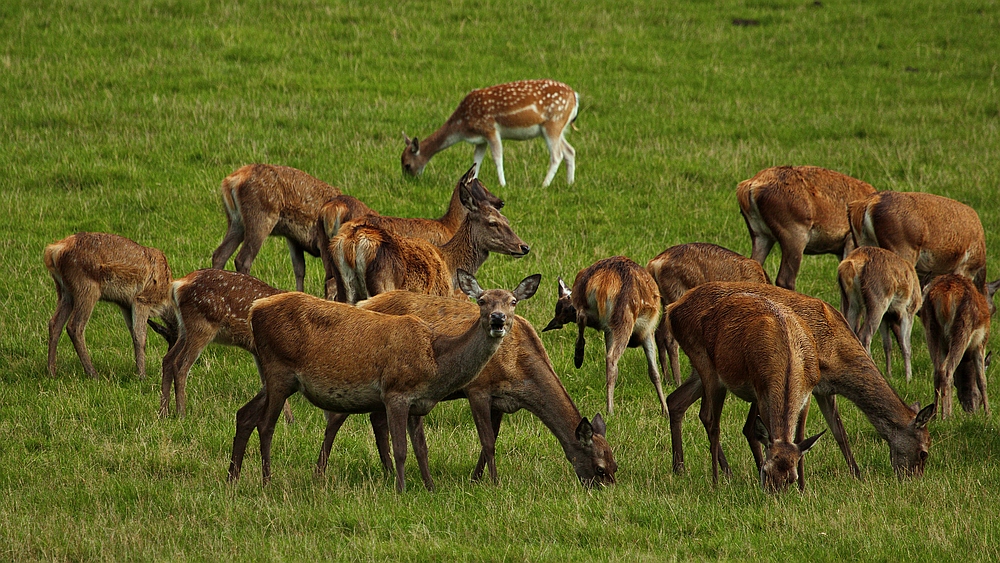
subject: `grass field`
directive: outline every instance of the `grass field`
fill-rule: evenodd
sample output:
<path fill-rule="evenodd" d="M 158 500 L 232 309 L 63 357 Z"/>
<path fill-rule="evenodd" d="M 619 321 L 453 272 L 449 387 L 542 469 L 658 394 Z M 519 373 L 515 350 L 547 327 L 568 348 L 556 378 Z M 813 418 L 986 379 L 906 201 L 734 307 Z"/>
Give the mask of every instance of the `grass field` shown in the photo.
<path fill-rule="evenodd" d="M 772 498 L 761 493 L 740 430 L 746 406 L 730 396 L 721 433 L 735 476 L 712 487 L 707 438 L 693 410 L 686 424 L 687 476 L 670 472 L 669 436 L 639 351 L 625 352 L 608 435 L 620 466 L 617 486 L 595 492 L 581 488 L 550 432 L 527 412 L 507 417 L 496 449 L 500 484 L 468 482 L 479 448 L 466 403 L 441 404 L 427 419 L 434 493 L 423 491 L 415 463 L 407 462 L 407 493 L 398 496 L 380 468 L 365 417 L 350 419 L 336 442 L 326 479 L 311 477 L 323 426 L 322 414 L 300 397 L 293 398 L 296 424 L 279 423 L 274 442 L 274 481 L 262 489 L 256 436 L 251 441 L 241 483 L 225 484 L 236 410 L 258 391 L 258 376 L 248 353 L 210 346 L 191 372 L 187 418 L 157 418 L 162 340 L 150 336 L 147 380 L 137 380 L 127 331 L 115 306 L 99 305 L 86 333 L 100 380 L 88 380 L 66 337 L 61 340 L 56 379 L 45 373 L 46 327 L 56 296 L 41 258 L 44 245 L 80 230 L 109 231 L 164 250 L 176 277 L 206 266 L 226 227 L 217 188 L 225 175 L 252 161 L 294 166 L 332 183 L 386 214 L 428 217 L 442 214 L 454 183 L 471 163 L 472 147 L 456 146 L 435 157 L 419 180 L 400 175 L 401 131 L 423 138 L 441 124 L 469 89 L 518 79 L 548 77 L 570 83 L 581 95 L 581 114 L 568 139 L 577 150 L 577 182 L 567 188 L 564 169 L 542 190 L 548 154 L 542 141 L 505 143 L 506 188 L 499 188 L 491 161 L 479 177 L 507 202 L 504 212 L 533 252 L 521 260 L 494 255 L 478 273 L 484 286 L 512 286 L 529 273 L 542 272 L 544 287 L 518 310 L 538 328 L 550 320 L 558 275 L 571 280 L 579 268 L 620 253 L 644 263 L 669 245 L 708 240 L 748 255 L 751 246 L 733 194 L 736 183 L 773 164 L 812 164 L 844 172 L 884 189 L 927 191 L 957 199 L 976 208 L 985 227 L 990 260 L 1000 257 L 1000 83 L 1000 6 L 995 0 L 840 3 L 831 1 L 691 2 L 378 2 L 141 0 L 129 3 L 7 0 L 0 4 L 0 518 L 0 560 L 332 559 L 611 560 L 732 559 L 997 560 L 1000 556 L 1000 424 L 981 415 L 931 422 L 932 453 L 922 480 L 898 482 L 889 467 L 887 446 L 852 404 L 840 405 L 865 481 L 853 481 L 831 436 L 824 437 L 808 456 L 808 489 Z M 567 330 L 542 336 L 558 372 L 585 416 L 604 406 L 603 344 L 591 331 L 583 369 L 572 368 L 574 334 Z M 906 401 L 927 403 L 933 395 L 930 364 L 920 324 L 914 331 L 914 382 L 905 384 L 900 360 L 891 382 Z M 835 257 L 805 257 L 797 289 L 836 304 Z M 294 287 L 285 242 L 271 238 L 254 264 L 254 274 L 278 288 Z M 306 291 L 322 293 L 322 267 L 308 262 Z M 825 427 L 815 408 L 807 432 Z M 734 18 L 756 20 L 760 25 L 733 26 Z M 777 255 L 766 266 L 775 275 Z"/>

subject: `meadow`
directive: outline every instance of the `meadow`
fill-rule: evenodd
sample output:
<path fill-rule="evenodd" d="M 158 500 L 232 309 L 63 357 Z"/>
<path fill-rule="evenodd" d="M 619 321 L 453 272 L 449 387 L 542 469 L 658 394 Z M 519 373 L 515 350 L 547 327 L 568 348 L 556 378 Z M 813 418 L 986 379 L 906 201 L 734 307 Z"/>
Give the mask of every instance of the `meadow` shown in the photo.
<path fill-rule="evenodd" d="M 157 417 L 162 340 L 150 333 L 146 380 L 137 379 L 129 337 L 116 306 L 99 304 L 86 333 L 99 380 L 88 380 L 66 336 L 60 342 L 56 378 L 45 372 L 47 325 L 57 297 L 41 258 L 44 245 L 78 231 L 108 231 L 165 251 L 176 277 L 206 266 L 225 229 L 218 183 L 244 163 L 263 162 L 300 168 L 387 214 L 429 217 L 442 215 L 455 182 L 472 162 L 472 146 L 458 145 L 436 156 L 417 180 L 400 174 L 401 132 L 422 138 L 441 125 L 468 90 L 511 80 L 548 77 L 568 83 L 581 94 L 581 114 L 567 138 L 577 151 L 577 182 L 567 187 L 563 167 L 550 187 L 540 188 L 549 156 L 542 140 L 504 143 L 507 186 L 500 189 L 488 158 L 479 178 L 507 203 L 503 211 L 532 251 L 520 260 L 493 255 L 478 273 L 483 286 L 512 286 L 529 273 L 542 272 L 542 289 L 518 311 L 539 329 L 552 317 L 557 281 L 603 257 L 623 254 L 643 264 L 671 245 L 706 240 L 749 255 L 750 242 L 733 193 L 738 182 L 771 165 L 810 164 L 838 170 L 884 189 L 933 192 L 974 206 L 985 226 L 990 265 L 1000 257 L 1000 83 L 1000 5 L 994 0 L 841 3 L 798 0 L 695 2 L 416 1 L 8 0 L 0 4 L 0 488 L 0 559 L 7 560 L 678 560 L 997 560 L 1000 556 L 1000 426 L 996 417 L 963 414 L 929 425 L 933 441 L 924 478 L 898 482 L 889 467 L 888 448 L 853 404 L 839 404 L 864 480 L 853 480 L 831 436 L 825 436 L 807 456 L 808 488 L 778 496 L 762 494 L 741 431 L 746 404 L 729 397 L 721 436 L 735 474 L 713 488 L 707 438 L 693 408 L 687 415 L 684 438 L 688 474 L 671 473 L 669 432 L 637 349 L 624 353 L 608 435 L 619 465 L 617 486 L 584 490 L 551 433 L 528 412 L 506 417 L 497 446 L 498 484 L 468 480 L 480 448 L 466 403 L 440 404 L 426 420 L 435 493 L 423 490 L 412 454 L 407 461 L 407 492 L 399 496 L 380 467 L 366 416 L 351 417 L 337 439 L 325 479 L 311 474 L 324 428 L 322 414 L 298 395 L 291 400 L 296 423 L 277 425 L 271 484 L 262 488 L 256 435 L 251 439 L 241 482 L 226 484 L 235 413 L 260 387 L 253 361 L 243 350 L 210 346 L 190 373 L 187 418 Z M 585 417 L 604 409 L 603 338 L 590 330 L 583 369 L 573 368 L 573 330 L 542 335 L 557 372 Z M 914 380 L 907 385 L 898 359 L 890 382 L 908 403 L 932 399 L 932 369 L 920 324 L 914 330 Z M 797 290 L 838 304 L 835 256 L 805 257 Z M 295 287 L 284 241 L 271 238 L 255 261 L 253 273 L 277 288 Z M 305 291 L 322 294 L 322 266 L 309 259 Z M 813 408 L 807 434 L 826 427 Z M 765 265 L 775 276 L 778 247 Z"/>

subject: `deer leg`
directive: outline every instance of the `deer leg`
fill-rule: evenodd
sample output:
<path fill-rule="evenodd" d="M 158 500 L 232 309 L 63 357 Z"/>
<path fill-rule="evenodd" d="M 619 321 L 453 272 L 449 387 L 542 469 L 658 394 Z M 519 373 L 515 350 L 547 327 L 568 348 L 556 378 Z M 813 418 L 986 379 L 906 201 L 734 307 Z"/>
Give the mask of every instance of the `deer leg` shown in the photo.
<path fill-rule="evenodd" d="M 315 477 L 322 477 L 325 473 L 328 463 L 329 456 L 333 442 L 337 434 L 349 415 L 344 413 L 337 413 L 329 411 L 324 411 L 327 422 L 322 443 L 321 448 L 314 472 Z"/>
<path fill-rule="evenodd" d="M 743 428 L 743 433 L 747 441 L 753 455 L 758 474 L 759 474 L 764 460 L 761 444 L 757 437 L 755 429 L 756 427 L 756 420 L 759 414 L 758 406 L 755 402 L 751 403 L 745 424 Z"/>
<path fill-rule="evenodd" d="M 907 383 L 911 382 L 912 370 L 911 364 L 912 354 L 911 335 L 914 320 L 913 315 L 909 315 L 904 312 L 900 317 L 899 322 L 892 325 L 903 356 L 905 374 Z"/>
<path fill-rule="evenodd" d="M 577 321 L 578 329 L 578 336 L 575 344 L 574 365 L 578 369 L 582 366 L 584 355 L 585 344 L 584 333 L 586 326 L 586 322 L 585 317 L 583 318 L 578 317 Z"/>
<path fill-rule="evenodd" d="M 489 467 L 490 477 L 495 484 L 498 480 L 495 464 L 495 444 L 496 436 L 493 423 L 490 398 L 488 394 L 469 394 L 468 399 L 481 446 L 481 452 L 472 476 L 473 482 L 481 479 L 484 467 Z"/>
<path fill-rule="evenodd" d="M 567 173 L 567 184 L 573 184 L 575 180 L 575 149 L 562 137 L 563 151 L 564 159 L 566 163 Z"/>
<path fill-rule="evenodd" d="M 664 395 L 656 357 L 656 346 L 652 334 L 648 334 L 642 343 L 646 357 L 648 366 L 648 373 L 657 393 L 661 406 L 661 415 L 665 417 L 668 416 L 668 407 Z"/>
<path fill-rule="evenodd" d="M 244 237 L 244 229 L 242 220 L 233 221 L 229 213 L 227 211 L 227 230 L 221 243 L 212 254 L 212 268 L 217 269 L 224 269 L 227 261 L 232 255 L 243 241 Z"/>
<path fill-rule="evenodd" d="M 686 411 L 693 403 L 702 397 L 703 390 L 700 376 L 695 372 L 689 377 L 670 394 L 667 398 L 671 437 L 671 445 L 674 473 L 679 474 L 685 472 L 683 453 L 683 447 L 681 433 L 683 418 Z"/>
<path fill-rule="evenodd" d="M 551 126 L 551 122 L 542 125 L 543 136 L 550 153 L 550 159 L 549 168 L 543 182 L 543 187 L 547 187 L 554 178 L 558 168 L 564 157 L 563 152 L 563 142 L 561 136 L 561 131 L 554 131 Z"/>
<path fill-rule="evenodd" d="M 752 245 L 751 258 L 763 266 L 772 248 L 776 241 L 771 236 L 761 233 L 754 232 L 747 221 L 748 229 L 750 233 L 751 241 Z"/>
<path fill-rule="evenodd" d="M 794 291 L 797 277 L 800 267 L 808 235 L 808 231 L 798 232 L 784 233 L 784 236 L 779 235 L 779 243 L 781 246 L 781 260 L 778 274 L 774 285 Z"/>
<path fill-rule="evenodd" d="M 614 396 L 614 392 L 618 375 L 618 362 L 627 345 L 628 340 L 628 336 L 621 331 L 609 330 L 605 332 L 606 356 L 606 383 L 607 409 L 608 415 L 613 415 Z"/>
<path fill-rule="evenodd" d="M 306 267 L 303 248 L 290 239 L 286 239 L 290 255 L 296 287 L 296 290 L 300 292 L 304 291 L 304 280 Z"/>
<path fill-rule="evenodd" d="M 260 450 L 262 462 L 262 481 L 265 486 L 271 479 L 271 445 L 276 423 L 289 397 L 295 390 L 283 386 L 272 385 L 266 392 L 267 401 L 265 411 L 259 421 L 257 428 L 260 441 Z"/>
<path fill-rule="evenodd" d="M 661 316 L 660 321 L 655 333 L 655 338 L 660 364 L 666 370 L 669 365 L 676 386 L 681 385 L 681 377 L 679 363 L 678 345 L 676 341 L 672 336 L 667 325 L 665 316 Z"/>
<path fill-rule="evenodd" d="M 954 383 L 954 373 L 964 355 L 964 350 L 968 344 L 967 339 L 954 339 L 952 342 L 944 361 L 935 371 L 935 402 L 938 404 L 942 419 L 950 418 L 952 414 L 952 387 Z"/>
<path fill-rule="evenodd" d="M 473 177 L 477 178 L 488 147 L 487 143 L 475 144 L 474 156 L 474 164 L 475 168 Z"/>
<path fill-rule="evenodd" d="M 798 416 L 794 441 L 796 445 L 800 444 L 805 438 L 805 428 L 809 405 L 808 397 Z M 798 486 L 800 491 L 804 491 L 805 487 L 804 464 L 804 455 L 800 455 L 797 466 L 798 476 Z"/>
<path fill-rule="evenodd" d="M 137 368 L 140 379 L 145 379 L 146 375 L 145 357 L 146 357 L 145 351 L 147 330 L 147 326 L 146 322 L 149 316 L 149 309 L 138 305 L 134 304 L 130 307 L 120 307 L 133 342 L 134 354 Z"/>
<path fill-rule="evenodd" d="M 192 367 L 204 349 L 211 341 L 215 335 L 208 331 L 198 330 L 191 327 L 185 327 L 184 336 L 180 338 L 174 348 L 168 352 L 168 356 L 175 354 L 172 370 L 168 379 L 167 368 L 167 355 L 163 360 L 164 371 L 161 381 L 161 416 L 166 416 L 169 402 L 170 382 L 174 385 L 177 417 L 182 417 L 186 416 L 186 382 Z"/>
<path fill-rule="evenodd" d="M 407 440 L 406 429 L 409 416 L 409 403 L 404 397 L 387 398 L 385 403 L 389 432 L 391 440 L 396 473 L 396 489 L 399 494 L 405 491 L 404 469 L 407 452 Z"/>
<path fill-rule="evenodd" d="M 493 458 L 495 458 L 495 445 L 498 437 L 503 416 L 503 411 L 491 409 L 491 422 L 494 450 Z M 483 471 L 489 461 L 484 449 L 481 453 L 472 477 L 473 482 L 481 479 Z M 494 472 L 490 475 L 495 484 L 498 481 L 495 472 L 495 459 L 493 461 Z"/>
<path fill-rule="evenodd" d="M 253 431 L 258 425 L 267 403 L 266 389 L 262 388 L 254 397 L 238 410 L 236 417 L 236 431 L 234 439 L 230 466 L 227 481 L 232 482 L 239 479 L 247 443 Z"/>
<path fill-rule="evenodd" d="M 861 472 L 855 460 L 847 439 L 846 430 L 845 430 L 836 405 L 836 395 L 826 395 L 814 394 L 813 396 L 823 415 L 825 420 L 841 450 L 852 476 L 860 480 L 861 478 Z"/>
<path fill-rule="evenodd" d="M 492 136 L 486 138 L 496 167 L 499 179 L 499 185 L 502 187 L 506 185 L 503 166 L 503 158 L 502 141 L 498 132 L 494 131 Z"/>
<path fill-rule="evenodd" d="M 277 223 L 277 217 L 263 217 L 260 222 L 255 222 L 245 227 L 243 243 L 237 255 L 234 263 L 236 271 L 245 274 L 249 274 L 253 261 L 260 250 L 265 240 Z"/>
<path fill-rule="evenodd" d="M 985 361 L 983 353 L 983 349 L 978 349 L 975 354 L 974 361 L 976 376 L 975 386 L 978 389 L 985 415 L 989 420 L 991 413 L 988 400 Z"/>
<path fill-rule="evenodd" d="M 883 350 L 885 357 L 885 378 L 888 382 L 892 373 L 891 367 L 892 359 L 892 336 L 891 332 L 895 332 L 898 336 L 898 323 L 884 316 L 879 326 L 880 337 L 882 340 Z"/>
<path fill-rule="evenodd" d="M 56 310 L 49 322 L 48 359 L 48 370 L 51 377 L 55 377 L 57 348 L 59 339 L 70 315 L 73 309 L 73 299 L 71 293 L 63 289 L 61 285 L 57 281 L 56 288 L 58 297 Z"/>
<path fill-rule="evenodd" d="M 700 416 L 708 433 L 712 462 L 713 485 L 717 485 L 720 465 L 720 430 L 722 409 L 727 390 L 721 385 L 714 389 L 707 389 L 703 398 Z M 726 476 L 731 478 L 731 471 L 725 471 Z"/>
<path fill-rule="evenodd" d="M 88 352 L 85 339 L 85 329 L 99 296 L 99 288 L 94 284 L 89 284 L 84 288 L 74 292 L 74 304 L 66 326 L 66 330 L 83 365 L 85 373 L 90 377 L 96 379 L 97 375 Z"/>
<path fill-rule="evenodd" d="M 408 419 L 408 430 L 414 451 L 425 487 L 428 491 L 433 492 L 435 489 L 429 470 L 428 457 L 428 450 L 423 422 L 424 416 L 410 416 Z"/>

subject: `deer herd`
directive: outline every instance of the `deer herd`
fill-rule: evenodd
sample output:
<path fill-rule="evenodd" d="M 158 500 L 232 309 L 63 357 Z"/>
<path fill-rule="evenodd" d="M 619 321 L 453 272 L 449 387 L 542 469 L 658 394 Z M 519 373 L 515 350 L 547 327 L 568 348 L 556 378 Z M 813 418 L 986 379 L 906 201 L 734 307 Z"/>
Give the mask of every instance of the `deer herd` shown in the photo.
<path fill-rule="evenodd" d="M 462 140 L 475 144 L 474 165 L 457 182 L 445 214 L 436 220 L 389 217 L 298 169 L 265 164 L 243 166 L 224 179 L 220 188 L 228 229 L 211 259 L 212 267 L 174 280 L 164 253 L 113 234 L 80 232 L 46 246 L 43 260 L 55 283 L 59 303 L 49 323 L 48 372 L 55 377 L 57 345 L 64 326 L 88 376 L 97 377 L 83 334 L 97 300 L 119 305 L 132 337 L 139 377 L 145 377 L 146 325 L 167 339 L 169 349 L 163 359 L 159 413 L 168 416 L 172 389 L 177 417 L 187 413 L 187 373 L 210 342 L 242 347 L 254 356 L 262 389 L 237 412 L 229 479 L 239 478 L 248 439 L 258 430 L 264 483 L 271 478 L 271 442 L 279 413 L 292 420 L 287 400 L 296 391 L 326 413 L 327 425 L 315 471 L 324 473 L 336 435 L 348 414 L 369 413 L 382 465 L 395 473 L 396 490 L 402 492 L 408 433 L 425 486 L 433 490 L 422 418 L 440 401 L 463 398 L 469 402 L 482 450 L 472 478 L 496 478 L 495 447 L 503 414 L 525 409 L 537 416 L 558 440 L 582 485 L 613 485 L 617 468 L 601 414 L 583 418 L 560 380 L 536 330 L 514 310 L 539 289 L 541 274 L 529 275 L 513 289 L 483 289 L 474 275 L 491 252 L 521 257 L 530 251 L 501 212 L 504 204 L 476 178 L 488 147 L 504 187 L 501 139 L 544 138 L 551 152 L 546 187 L 564 159 L 569 183 L 574 181 L 575 151 L 564 138 L 578 111 L 579 96 L 565 84 L 541 79 L 500 85 L 470 92 L 442 127 L 423 140 L 405 137 L 402 171 L 418 176 L 434 154 Z M 626 348 L 642 346 L 662 415 L 669 419 L 674 472 L 685 471 L 680 428 L 687 408 L 701 398 L 700 419 L 709 437 L 713 481 L 731 472 L 719 439 L 723 401 L 729 392 L 750 403 L 744 431 L 765 492 L 804 486 L 803 456 L 823 434 L 805 437 L 806 412 L 813 396 L 854 477 L 860 477 L 835 400 L 838 394 L 855 404 L 889 446 L 891 465 L 899 477 L 922 475 L 928 455 L 930 419 L 953 416 L 952 387 L 965 411 L 991 413 L 986 389 L 987 345 L 998 281 L 986 283 L 986 236 L 976 211 L 960 202 L 932 194 L 883 191 L 843 174 L 808 165 L 766 168 L 736 187 L 736 199 L 752 240 L 750 259 L 709 242 L 674 245 L 642 266 L 623 256 L 608 257 L 580 270 L 570 287 L 559 277 L 554 317 L 543 332 L 576 323 L 575 366 L 582 367 L 587 326 L 604 332 L 607 414 L 612 416 L 619 360 Z M 906 405 L 890 384 L 893 335 L 902 351 L 906 382 L 912 378 L 910 338 L 915 316 L 921 318 L 934 371 L 934 400 L 928 406 Z M 837 254 L 842 314 L 824 301 L 793 291 L 804 254 Z M 297 292 L 278 290 L 249 275 L 253 261 L 268 235 L 287 240 Z M 326 298 L 304 294 L 305 252 L 323 259 Z M 762 265 L 776 241 L 782 252 L 774 286 Z M 880 332 L 887 368 L 881 373 L 869 353 L 875 330 Z M 669 365 L 676 390 L 664 396 L 660 368 Z M 692 375 L 682 378 L 678 347 L 691 359 Z M 235 272 L 223 270 L 236 248 Z"/>

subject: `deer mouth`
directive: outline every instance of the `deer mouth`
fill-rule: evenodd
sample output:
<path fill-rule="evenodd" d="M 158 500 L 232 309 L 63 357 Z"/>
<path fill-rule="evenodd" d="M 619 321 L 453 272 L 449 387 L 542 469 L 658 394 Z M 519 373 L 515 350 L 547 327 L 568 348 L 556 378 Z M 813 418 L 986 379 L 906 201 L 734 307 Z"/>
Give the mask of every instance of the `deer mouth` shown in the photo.
<path fill-rule="evenodd" d="M 517 250 L 512 250 L 509 255 L 518 258 L 522 257 L 526 255 L 530 252 L 530 247 L 527 245 L 520 245 Z"/>

